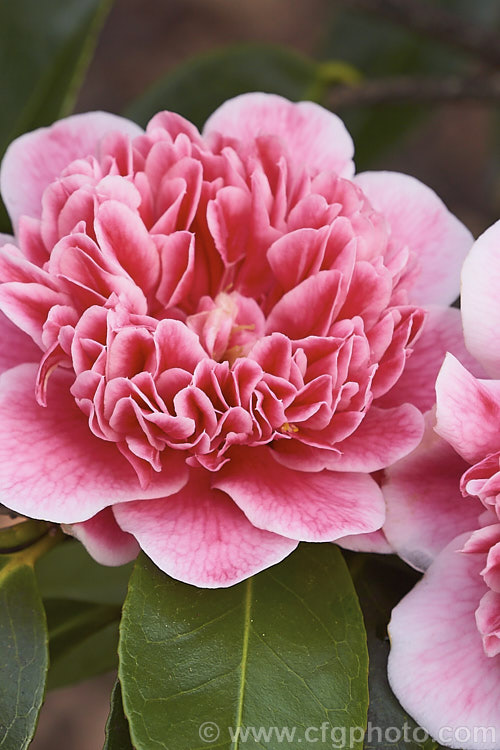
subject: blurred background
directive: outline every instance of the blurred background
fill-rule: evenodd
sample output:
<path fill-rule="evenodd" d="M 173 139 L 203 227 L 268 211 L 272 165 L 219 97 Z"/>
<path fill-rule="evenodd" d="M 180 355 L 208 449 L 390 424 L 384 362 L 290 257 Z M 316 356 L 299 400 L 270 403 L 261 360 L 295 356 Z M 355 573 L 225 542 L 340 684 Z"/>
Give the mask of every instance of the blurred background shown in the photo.
<path fill-rule="evenodd" d="M 19 132 L 55 119 L 57 112 L 101 109 L 128 114 L 142 123 L 158 108 L 174 108 L 201 125 L 205 116 L 224 99 L 240 91 L 258 89 L 277 91 L 294 99 L 313 97 L 338 111 L 354 135 L 358 169 L 389 169 L 409 173 L 431 186 L 476 235 L 500 217 L 500 132 L 498 124 L 500 53 L 495 57 L 496 29 L 500 28 L 500 3 L 496 0 L 425 0 L 208 0 L 116 0 L 105 20 L 101 9 L 110 4 L 91 0 L 38 0 L 35 14 L 28 13 L 27 0 L 20 0 L 11 28 L 0 30 L 0 88 L 19 120 L 4 120 L 2 134 L 6 142 Z M 114 675 L 108 674 L 48 693 L 32 750 L 100 750 Z M 74 80 L 69 87 L 60 64 L 81 44 L 78 27 L 72 36 L 65 33 L 79 13 L 87 13 L 95 26 L 104 21 L 89 68 L 77 97 Z M 63 83 L 68 92 L 58 111 L 27 98 L 41 75 L 47 96 Z M 62 38 L 58 74 L 43 69 L 43 62 Z M 35 42 L 19 48 L 20 25 Z M 244 43 L 251 46 L 217 52 L 221 48 Z M 393 81 L 401 88 L 399 98 L 390 87 Z M 86 42 L 86 57 L 90 59 L 92 42 Z M 86 69 L 85 61 L 79 61 L 81 78 Z M 92 18 L 96 7 L 101 8 L 98 20 Z M 18 59 L 26 61 L 24 73 Z M 23 76 L 23 85 L 12 85 Z"/>
<path fill-rule="evenodd" d="M 320 61 L 347 61 L 369 78 L 408 75 L 442 76 L 482 70 L 482 61 L 461 53 L 458 45 L 441 43 L 404 25 L 388 21 L 381 11 L 384 7 L 426 4 L 412 0 L 401 3 L 381 0 L 362 3 L 327 0 L 117 0 L 103 29 L 94 58 L 77 102 L 78 111 L 98 108 L 121 112 L 161 76 L 194 56 L 228 45 L 259 42 L 285 46 Z M 361 106 L 338 109 L 355 137 L 358 169 L 393 169 L 412 174 L 433 187 L 455 213 L 477 234 L 500 216 L 500 132 L 497 112 L 490 102 L 459 101 L 450 103 L 434 102 L 417 105 L 385 103 L 375 108 Z M 429 6 L 451 12 L 467 26 L 473 22 L 490 31 L 500 27 L 500 3 L 496 0 L 443 0 L 439 2 L 426 0 Z M 374 8 L 372 15 L 354 6 L 364 6 Z M 266 79 L 265 69 L 255 79 Z M 268 71 L 271 85 L 273 72 Z"/>

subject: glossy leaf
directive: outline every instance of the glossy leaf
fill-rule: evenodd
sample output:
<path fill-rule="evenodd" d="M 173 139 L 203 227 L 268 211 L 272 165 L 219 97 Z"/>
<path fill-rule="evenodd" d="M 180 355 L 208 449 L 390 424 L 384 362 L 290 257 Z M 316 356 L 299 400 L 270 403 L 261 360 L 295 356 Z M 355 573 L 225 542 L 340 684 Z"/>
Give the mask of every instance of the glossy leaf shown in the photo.
<path fill-rule="evenodd" d="M 110 711 L 106 727 L 106 740 L 103 750 L 133 750 L 130 738 L 129 726 L 123 710 L 123 706 L 120 682 L 117 680 L 112 691 Z"/>
<path fill-rule="evenodd" d="M 179 113 L 201 128 L 208 117 L 218 106 L 231 97 L 250 91 L 260 91 L 280 94 L 295 101 L 311 97 L 321 85 L 325 71 L 320 64 L 285 48 L 270 45 L 248 44 L 223 48 L 211 53 L 191 58 L 168 73 L 141 97 L 129 105 L 124 114 L 144 126 L 155 113 L 163 109 L 171 110 Z M 342 69 L 336 69 L 337 79 Z"/>
<path fill-rule="evenodd" d="M 33 736 L 39 712 L 43 699 L 48 660 L 46 620 L 42 602 L 38 592 L 34 573 L 30 564 L 15 556 L 0 558 L 0 746 L 4 750 L 26 750 Z"/>
<path fill-rule="evenodd" d="M 333 545 L 304 544 L 284 562 L 230 589 L 202 590 L 177 582 L 161 572 L 144 556 L 139 557 L 131 578 L 121 626 L 119 673 L 132 740 L 137 750 L 162 749 L 192 750 L 209 741 L 219 748 L 239 748 L 240 741 L 231 742 L 231 734 L 252 727 L 296 727 L 297 741 L 307 727 L 327 722 L 333 727 L 365 726 L 368 695 L 366 639 L 358 603 L 348 571 L 338 549 Z M 266 739 L 261 736 L 258 746 L 272 750 L 283 747 L 283 738 L 273 734 Z"/>
<path fill-rule="evenodd" d="M 37 563 L 36 569 L 40 590 L 44 599 L 66 599 L 107 604 L 116 604 L 121 605 L 126 595 L 128 580 L 132 569 L 132 564 L 116 567 L 103 566 L 95 562 L 79 542 L 69 539 L 62 544 L 52 550 Z"/>

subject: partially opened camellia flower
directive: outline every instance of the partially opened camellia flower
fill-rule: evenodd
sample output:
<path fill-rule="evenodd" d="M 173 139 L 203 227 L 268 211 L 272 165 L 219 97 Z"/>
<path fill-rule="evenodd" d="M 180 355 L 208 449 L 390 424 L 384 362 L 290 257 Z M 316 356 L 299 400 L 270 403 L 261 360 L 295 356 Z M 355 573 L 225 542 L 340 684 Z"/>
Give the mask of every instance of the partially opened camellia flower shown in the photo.
<path fill-rule="evenodd" d="M 381 545 L 385 508 L 380 486 L 371 475 L 413 450 L 422 437 L 424 416 L 442 355 L 459 331 L 458 312 L 446 309 L 457 295 L 460 265 L 473 240 L 432 191 L 412 178 L 392 173 L 369 173 L 353 178 L 353 144 L 340 119 L 313 103 L 294 104 L 274 95 L 250 94 L 229 101 L 213 114 L 201 134 L 179 115 L 163 111 L 151 120 L 145 133 L 131 122 L 103 113 L 77 115 L 17 139 L 8 150 L 1 169 L 1 191 L 15 230 L 15 238 L 4 237 L 0 265 L 4 371 L 0 385 L 0 502 L 22 514 L 65 524 L 103 564 L 121 564 L 143 549 L 159 567 L 178 579 L 202 586 L 228 586 L 284 558 L 301 540 L 355 543 L 360 534 Z"/>
<path fill-rule="evenodd" d="M 477 378 L 453 356 L 448 355 L 437 380 L 437 434 L 432 438 L 432 451 L 419 448 L 388 471 L 386 491 L 388 510 L 386 533 L 399 553 L 417 567 L 429 567 L 423 579 L 394 610 L 390 626 L 392 648 L 389 663 L 389 679 L 396 694 L 409 713 L 441 743 L 456 748 L 496 750 L 500 747 L 500 350 L 498 334 L 500 323 L 500 221 L 478 239 L 465 262 L 462 277 L 462 312 L 466 345 L 492 379 Z"/>

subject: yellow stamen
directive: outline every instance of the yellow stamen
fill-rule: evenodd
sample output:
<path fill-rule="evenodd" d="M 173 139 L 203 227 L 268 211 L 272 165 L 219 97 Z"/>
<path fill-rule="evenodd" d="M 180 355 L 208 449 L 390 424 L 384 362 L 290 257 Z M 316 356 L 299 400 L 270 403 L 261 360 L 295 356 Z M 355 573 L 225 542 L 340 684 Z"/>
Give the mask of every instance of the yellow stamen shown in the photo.
<path fill-rule="evenodd" d="M 255 324 L 244 324 L 240 325 L 234 325 L 231 330 L 232 335 L 236 332 L 246 330 L 252 331 L 255 330 Z"/>
<path fill-rule="evenodd" d="M 225 351 L 221 361 L 227 360 L 231 366 L 239 357 L 243 357 L 245 354 L 244 348 L 241 346 L 234 346 Z"/>

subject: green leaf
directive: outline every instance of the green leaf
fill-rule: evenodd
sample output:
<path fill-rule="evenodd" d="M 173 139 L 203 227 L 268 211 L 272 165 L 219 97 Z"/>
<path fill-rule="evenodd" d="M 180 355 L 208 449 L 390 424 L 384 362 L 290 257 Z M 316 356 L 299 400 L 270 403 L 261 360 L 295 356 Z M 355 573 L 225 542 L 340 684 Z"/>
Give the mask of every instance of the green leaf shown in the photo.
<path fill-rule="evenodd" d="M 210 53 L 192 58 L 172 70 L 141 97 L 128 106 L 125 115 L 144 126 L 155 113 L 163 109 L 171 110 L 179 113 L 201 128 L 208 117 L 218 106 L 231 97 L 250 91 L 260 91 L 280 94 L 294 101 L 310 97 L 321 85 L 325 72 L 318 63 L 288 49 L 277 46 L 258 44 L 247 44 L 226 47 Z M 336 71 L 337 81 L 342 71 L 339 65 Z"/>
<path fill-rule="evenodd" d="M 0 554 L 9 554 L 23 549 L 35 543 L 47 534 L 49 526 L 46 522 L 28 519 L 28 520 L 17 522 L 0 530 Z"/>
<path fill-rule="evenodd" d="M 118 667 L 118 654 L 119 620 L 115 621 L 78 642 L 50 665 L 47 681 L 47 689 L 50 690 L 77 683 L 114 670 Z"/>
<path fill-rule="evenodd" d="M 116 605 L 106 605 L 67 600 L 48 600 L 44 601 L 48 622 L 50 662 L 47 687 L 51 689 L 69 684 L 73 684 L 88 678 L 114 669 L 117 665 L 118 626 L 122 608 Z"/>
<path fill-rule="evenodd" d="M 132 564 L 116 567 L 110 567 L 102 566 L 92 559 L 83 546 L 78 541 L 68 540 L 51 551 L 36 563 L 36 570 L 40 591 L 44 599 L 66 599 L 107 604 L 116 604 L 121 605 L 126 595 L 128 581 L 132 568 Z"/>
<path fill-rule="evenodd" d="M 167 577 L 142 555 L 138 560 L 131 578 L 121 626 L 119 672 L 126 715 L 129 719 L 132 741 L 138 750 L 192 750 L 206 746 L 207 741 L 219 748 L 239 748 L 244 740 L 231 742 L 230 732 L 251 727 L 296 729 L 297 737 L 304 737 L 305 728 L 326 723 L 332 727 L 365 727 L 368 696 L 366 638 L 357 598 L 342 556 L 334 545 L 303 545 L 282 563 L 232 588 L 211 590 L 193 588 Z M 273 750 L 283 748 L 283 737 L 261 737 L 258 746 Z"/>
<path fill-rule="evenodd" d="M 392 750 L 433 750 L 438 744 L 429 738 L 426 742 L 423 732 L 408 715 L 401 706 L 392 692 L 387 679 L 387 660 L 390 648 L 387 627 L 393 608 L 416 583 L 421 576 L 397 558 L 391 556 L 363 555 L 354 555 L 346 554 L 363 612 L 367 632 L 370 663 L 369 682 L 370 704 L 368 712 L 369 727 L 377 728 L 367 734 L 365 745 L 366 750 L 379 750 L 383 746 L 390 746 Z M 400 741 L 395 741 L 397 729 L 402 733 Z M 385 733 L 390 727 L 392 734 L 386 737 Z M 377 732 L 383 733 L 381 738 Z"/>
<path fill-rule="evenodd" d="M 78 643 L 102 629 L 111 623 L 120 619 L 122 609 L 116 605 L 98 605 L 84 602 L 65 600 L 48 600 L 44 602 L 47 617 L 50 643 L 50 653 L 51 663 L 62 657 Z"/>
<path fill-rule="evenodd" d="M 10 142 L 20 134 L 48 124 L 72 111 L 79 88 L 93 53 L 99 31 L 112 4 L 112 0 L 7 0 L 0 0 L 0 89 L 2 93 L 2 117 L 0 121 L 0 158 Z M 9 231 L 9 223 L 4 207 L 0 205 L 0 231 Z"/>
<path fill-rule="evenodd" d="M 41 599 L 38 592 L 34 573 L 30 563 L 13 556 L 0 558 L 0 749 L 5 750 L 25 750 L 33 737 L 39 712 L 43 699 L 48 660 L 46 620 Z"/>
<path fill-rule="evenodd" d="M 51 689 L 78 682 L 114 669 L 118 666 L 118 624 L 132 566 L 110 567 L 102 566 L 94 561 L 79 542 L 67 539 L 64 543 L 52 550 L 37 563 L 36 570 L 39 585 L 47 610 L 51 640 L 50 645 L 51 662 L 46 686 Z"/>
<path fill-rule="evenodd" d="M 103 750 L 134 750 L 130 738 L 129 725 L 124 713 L 123 708 L 121 689 L 119 681 L 117 680 L 112 691 L 110 712 L 106 726 L 106 740 Z"/>
<path fill-rule="evenodd" d="M 92 54 L 98 32 L 111 5 L 110 0 L 18 0 L 0 0 L 0 76 L 2 95 L 2 118 L 0 124 L 0 154 L 12 138 L 23 132 L 47 124 L 71 111 L 81 81 Z"/>

